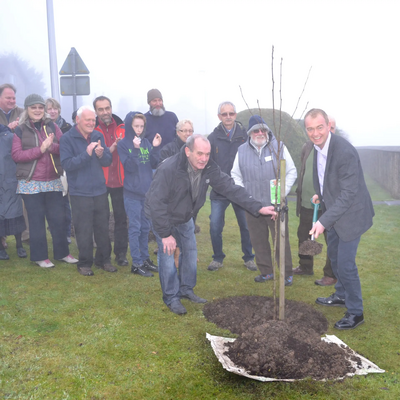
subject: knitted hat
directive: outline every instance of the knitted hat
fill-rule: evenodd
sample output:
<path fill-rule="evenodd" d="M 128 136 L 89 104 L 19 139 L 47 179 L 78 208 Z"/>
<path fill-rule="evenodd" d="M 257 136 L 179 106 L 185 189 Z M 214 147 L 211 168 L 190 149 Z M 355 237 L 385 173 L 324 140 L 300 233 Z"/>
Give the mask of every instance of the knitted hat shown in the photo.
<path fill-rule="evenodd" d="M 24 103 L 24 107 L 26 108 L 29 106 L 35 105 L 36 104 L 40 104 L 44 106 L 45 106 L 45 104 L 44 100 L 40 95 L 36 94 L 31 94 L 27 96 Z"/>
<path fill-rule="evenodd" d="M 163 100 L 161 92 L 157 89 L 152 89 L 148 91 L 147 96 L 147 101 L 149 105 L 150 103 L 150 102 L 156 98 L 161 98 L 159 99 Z"/>
<path fill-rule="evenodd" d="M 266 129 L 268 133 L 270 130 L 269 128 L 262 117 L 257 115 L 255 115 L 251 117 L 249 121 L 249 127 L 247 133 L 249 136 L 254 130 L 261 129 Z"/>

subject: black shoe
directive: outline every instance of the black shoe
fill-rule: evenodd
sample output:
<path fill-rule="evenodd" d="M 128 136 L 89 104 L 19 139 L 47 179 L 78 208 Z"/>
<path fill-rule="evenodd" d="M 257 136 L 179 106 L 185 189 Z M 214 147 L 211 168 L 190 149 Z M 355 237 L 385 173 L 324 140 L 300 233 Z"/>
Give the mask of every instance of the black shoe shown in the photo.
<path fill-rule="evenodd" d="M 155 272 L 159 272 L 158 267 L 154 264 L 150 258 L 148 258 L 148 259 L 144 261 L 143 266 L 149 271 Z"/>
<path fill-rule="evenodd" d="M 188 299 L 191 301 L 195 303 L 205 303 L 208 301 L 205 299 L 201 298 L 193 293 L 194 292 L 190 292 L 183 295 L 180 297 Z"/>
<path fill-rule="evenodd" d="M 0 260 L 9 260 L 9 256 L 5 250 L 0 250 Z"/>
<path fill-rule="evenodd" d="M 183 315 L 187 313 L 187 311 L 183 305 L 181 304 L 180 300 L 175 300 L 167 307 L 174 313 L 178 315 Z"/>
<path fill-rule="evenodd" d="M 345 304 L 345 299 L 343 299 L 339 298 L 335 293 L 330 296 L 325 298 L 326 297 L 319 297 L 316 299 L 316 303 L 320 305 L 338 307 L 346 307 Z"/>
<path fill-rule="evenodd" d="M 364 321 L 363 313 L 359 316 L 355 315 L 356 314 L 351 314 L 347 312 L 343 318 L 339 321 L 335 323 L 334 328 L 341 330 L 348 330 L 353 329 L 365 322 Z"/>
<path fill-rule="evenodd" d="M 133 263 L 131 269 L 131 273 L 137 274 L 142 276 L 145 277 L 152 277 L 155 276 L 144 267 L 139 265 L 140 264 Z"/>
<path fill-rule="evenodd" d="M 18 257 L 22 258 L 26 258 L 27 256 L 27 254 L 24 248 L 23 247 L 19 247 L 18 249 L 17 247 L 17 253 Z"/>
<path fill-rule="evenodd" d="M 126 257 L 126 254 L 122 253 L 119 254 L 119 255 L 115 257 L 115 260 L 119 266 L 128 266 L 129 264 L 129 263 Z"/>

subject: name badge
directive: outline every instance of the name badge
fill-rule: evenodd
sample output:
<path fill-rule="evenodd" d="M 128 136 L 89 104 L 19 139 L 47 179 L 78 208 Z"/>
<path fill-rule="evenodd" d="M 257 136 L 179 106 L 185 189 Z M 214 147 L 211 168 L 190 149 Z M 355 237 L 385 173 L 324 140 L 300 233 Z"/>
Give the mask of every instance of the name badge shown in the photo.
<path fill-rule="evenodd" d="M 269 156 L 265 157 L 265 162 L 268 162 L 272 160 L 272 156 Z"/>

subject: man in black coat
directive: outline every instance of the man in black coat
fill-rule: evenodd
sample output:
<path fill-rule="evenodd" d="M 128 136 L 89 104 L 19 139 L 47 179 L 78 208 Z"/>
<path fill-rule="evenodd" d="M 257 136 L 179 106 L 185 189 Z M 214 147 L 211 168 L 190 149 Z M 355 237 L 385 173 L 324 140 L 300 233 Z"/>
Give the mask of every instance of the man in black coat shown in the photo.
<path fill-rule="evenodd" d="M 353 329 L 364 322 L 361 286 L 357 267 L 355 260 L 361 235 L 371 227 L 374 214 L 372 202 L 365 181 L 359 157 L 357 151 L 348 141 L 341 137 L 330 133 L 331 124 L 326 113 L 319 109 L 311 109 L 305 116 L 305 127 L 310 140 L 314 143 L 313 183 L 316 194 L 313 198 L 314 203 L 320 199 L 322 207 L 322 215 L 311 230 L 309 234 L 314 234 L 316 239 L 326 228 L 328 243 L 328 255 L 332 265 L 332 269 L 338 281 L 335 286 L 335 293 L 328 297 L 318 297 L 316 303 L 320 305 L 346 307 L 347 311 L 344 317 L 334 325 L 336 329 Z"/>
<path fill-rule="evenodd" d="M 147 217 L 151 219 L 159 250 L 159 273 L 164 302 L 171 311 L 179 315 L 187 313 L 181 302 L 181 298 L 186 298 L 196 303 L 203 303 L 207 301 L 194 294 L 193 290 L 196 284 L 197 266 L 197 248 L 194 230 L 194 218 L 206 200 L 207 189 L 209 185 L 232 201 L 234 201 L 256 216 L 260 214 L 276 216 L 273 206 L 263 207 L 261 203 L 252 198 L 243 187 L 235 185 L 233 179 L 221 171 L 217 164 L 210 159 L 211 147 L 209 141 L 203 136 L 198 134 L 189 137 L 179 153 L 165 160 L 158 168 L 146 197 L 145 209 Z M 174 253 L 177 246 L 181 249 L 178 272 L 175 266 Z"/>

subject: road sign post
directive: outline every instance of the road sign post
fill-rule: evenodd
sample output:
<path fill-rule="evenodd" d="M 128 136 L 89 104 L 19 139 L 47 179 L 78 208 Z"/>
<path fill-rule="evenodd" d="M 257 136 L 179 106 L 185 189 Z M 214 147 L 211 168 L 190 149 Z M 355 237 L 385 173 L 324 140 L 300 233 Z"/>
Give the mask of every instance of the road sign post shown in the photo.
<path fill-rule="evenodd" d="M 59 73 L 61 75 L 67 75 L 60 78 L 61 95 L 66 96 L 73 96 L 73 110 L 77 110 L 77 101 L 76 97 L 79 95 L 90 95 L 90 80 L 89 76 L 83 77 L 76 75 L 88 75 L 89 71 L 82 59 L 74 47 L 72 47 Z"/>

